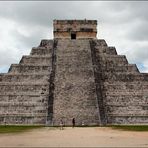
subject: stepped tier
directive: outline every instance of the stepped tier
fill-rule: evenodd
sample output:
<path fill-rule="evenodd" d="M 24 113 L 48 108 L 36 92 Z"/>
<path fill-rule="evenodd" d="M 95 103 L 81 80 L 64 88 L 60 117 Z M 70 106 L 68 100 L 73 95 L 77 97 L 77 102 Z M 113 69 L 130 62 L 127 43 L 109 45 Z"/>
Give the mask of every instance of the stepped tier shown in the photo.
<path fill-rule="evenodd" d="M 31 55 L 24 55 L 18 64 L 12 64 L 7 74 L 0 74 L 0 124 L 38 124 L 59 125 L 60 120 L 63 119 L 65 125 L 71 125 L 72 118 L 76 118 L 76 124 L 80 126 L 83 122 L 86 125 L 126 124 L 148 124 L 148 74 L 144 73 L 140 73 L 136 65 L 134 64 L 129 64 L 125 56 L 123 55 L 117 55 L 116 48 L 114 47 L 109 47 L 104 39 L 82 39 L 73 40 L 69 39 L 42 40 L 38 47 L 33 47 L 30 54 Z"/>
<path fill-rule="evenodd" d="M 0 82 L 22 82 L 22 83 L 27 81 L 29 82 L 33 82 L 33 83 L 37 81 L 38 82 L 45 82 L 49 80 L 49 73 L 40 73 L 42 74 L 36 73 L 27 74 L 29 73 L 26 74 L 18 73 L 13 74 L 15 73 L 9 73 L 7 74 L 0 74 Z"/>
<path fill-rule="evenodd" d="M 147 94 L 148 86 L 148 75 L 140 73 L 136 65 L 132 64 L 128 64 L 128 61 L 127 61 L 125 56 L 122 56 L 114 54 L 110 54 L 106 49 L 107 49 L 107 45 L 104 40 L 92 40 L 94 41 L 90 41 L 92 52 L 93 50 L 93 55 L 95 70 L 95 75 L 96 83 L 98 90 L 102 90 L 101 91 L 102 100 L 101 100 L 104 116 L 105 119 L 106 117 L 106 123 L 109 124 L 139 124 L 144 123 L 142 124 L 148 123 L 148 92 Z"/>
<path fill-rule="evenodd" d="M 45 82 L 47 83 L 41 84 L 34 83 L 30 84 L 26 83 L 28 84 L 22 83 L 12 83 L 14 84 L 10 83 L 0 83 L 0 92 L 1 94 L 5 92 L 8 92 L 6 93 L 14 91 L 15 93 L 15 91 L 18 92 L 24 92 L 24 90 L 27 94 L 27 91 L 31 91 L 34 92 L 32 91 L 38 92 L 42 87 L 46 87 L 47 88 L 49 84 L 50 83 Z"/>
<path fill-rule="evenodd" d="M 46 124 L 47 113 L 47 109 L 48 95 L 42 95 L 35 93 L 31 92 L 31 94 L 27 93 L 27 94 L 25 93 L 23 94 L 19 92 L 18 92 L 14 94 L 12 94 L 8 93 L 3 95 L 1 93 L 0 98 L 1 98 L 0 103 L 0 109 L 1 107 L 0 114 L 0 124 Z"/>
<path fill-rule="evenodd" d="M 25 65 L 32 64 L 36 65 L 40 63 L 41 63 L 45 65 L 45 64 L 50 65 L 51 63 L 51 59 L 52 61 L 51 57 L 52 59 L 51 55 L 47 56 L 23 56 L 20 62 L 20 64 L 27 64 Z"/>
<path fill-rule="evenodd" d="M 120 72 L 116 73 L 116 72 L 109 73 L 105 71 L 104 73 L 104 77 L 103 75 L 105 81 L 109 82 L 113 83 L 111 82 L 117 81 L 121 81 L 125 82 L 129 81 L 127 82 L 138 81 L 142 82 L 144 81 L 148 81 L 148 74 L 142 73 L 134 73 L 126 72 L 124 73 Z"/>
<path fill-rule="evenodd" d="M 36 72 L 41 73 L 43 73 L 50 72 L 51 68 L 51 66 L 47 65 L 33 65 L 19 64 L 12 64 L 9 70 L 9 73 L 38 73 Z"/>
<path fill-rule="evenodd" d="M 49 49 L 45 47 L 33 47 L 31 53 L 30 54 L 34 56 L 37 55 L 50 55 L 51 53 L 52 48 L 50 49 Z"/>
<path fill-rule="evenodd" d="M 28 56 L 23 56 L 19 64 L 12 64 L 7 74 L 0 74 L 0 124 L 46 124 L 48 115 L 48 110 L 49 94 L 50 94 L 49 90 L 50 78 L 52 67 L 52 57 L 53 41 L 49 40 L 42 40 L 39 46 L 40 47 L 32 48 L 31 54 Z"/>

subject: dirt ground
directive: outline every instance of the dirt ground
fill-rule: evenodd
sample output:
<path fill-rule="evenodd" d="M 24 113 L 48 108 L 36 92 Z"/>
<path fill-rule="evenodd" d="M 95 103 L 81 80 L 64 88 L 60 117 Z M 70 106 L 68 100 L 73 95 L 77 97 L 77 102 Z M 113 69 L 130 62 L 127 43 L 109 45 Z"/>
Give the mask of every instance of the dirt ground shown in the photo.
<path fill-rule="evenodd" d="M 14 147 L 112 147 L 148 147 L 148 132 L 136 132 L 126 131 L 114 130 L 108 127 L 90 127 L 84 128 L 77 127 L 73 128 L 69 127 L 64 128 L 64 130 L 49 128 L 51 127 L 43 127 L 45 128 L 36 129 L 26 132 L 22 133 L 0 134 L 0 146 L 3 147 L 9 147 L 7 146 Z"/>

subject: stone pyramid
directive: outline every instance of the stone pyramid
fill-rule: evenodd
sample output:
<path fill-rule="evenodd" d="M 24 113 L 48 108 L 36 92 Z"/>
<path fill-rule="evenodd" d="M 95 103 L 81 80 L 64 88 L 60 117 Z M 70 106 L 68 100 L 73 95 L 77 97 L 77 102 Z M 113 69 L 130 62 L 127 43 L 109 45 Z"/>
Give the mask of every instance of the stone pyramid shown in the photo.
<path fill-rule="evenodd" d="M 65 125 L 71 125 L 73 117 L 76 121 L 76 125 L 96 125 L 119 124 L 148 124 L 148 74 L 140 73 L 136 65 L 134 64 L 129 64 L 125 56 L 123 55 L 117 55 L 115 47 L 109 47 L 104 40 L 96 38 L 97 32 L 97 20 L 54 20 L 54 40 L 42 40 L 39 46 L 32 48 L 30 55 L 22 57 L 19 64 L 12 64 L 7 74 L 0 74 L 0 124 L 31 124 L 58 125 L 61 119 L 63 120 Z"/>

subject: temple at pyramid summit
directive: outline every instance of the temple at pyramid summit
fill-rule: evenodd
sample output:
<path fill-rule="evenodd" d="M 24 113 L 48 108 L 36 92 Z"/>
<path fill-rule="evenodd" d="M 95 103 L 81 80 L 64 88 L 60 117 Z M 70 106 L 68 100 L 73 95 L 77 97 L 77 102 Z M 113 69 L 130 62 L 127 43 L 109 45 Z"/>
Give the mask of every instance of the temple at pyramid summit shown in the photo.
<path fill-rule="evenodd" d="M 53 20 L 53 30 L 54 38 L 50 40 L 42 39 L 38 47 L 31 48 L 30 55 L 24 55 L 18 64 L 12 64 L 9 69 L 8 73 L 0 74 L 0 124 L 10 125 L 8 124 L 39 125 L 48 125 L 55 126 L 59 125 L 62 119 L 65 125 L 72 125 L 72 118 L 75 118 L 76 125 L 96 125 L 100 126 L 104 125 L 123 124 L 148 124 L 148 74 L 140 72 L 135 64 L 129 64 L 125 56 L 123 55 L 118 55 L 115 47 L 108 46 L 105 40 L 97 38 L 97 20 L 88 20 Z"/>

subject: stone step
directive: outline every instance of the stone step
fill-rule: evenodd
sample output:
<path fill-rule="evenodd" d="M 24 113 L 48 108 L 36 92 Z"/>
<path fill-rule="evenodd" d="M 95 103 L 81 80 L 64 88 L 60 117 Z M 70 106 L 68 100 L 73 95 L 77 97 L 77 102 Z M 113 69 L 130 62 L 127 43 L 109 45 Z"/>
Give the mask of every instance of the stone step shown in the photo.
<path fill-rule="evenodd" d="M 32 82 L 28 81 L 30 82 L 0 82 L 0 86 L 8 86 L 6 85 L 13 86 L 28 86 L 41 85 L 47 85 L 50 83 L 48 81 L 44 82 L 44 83 L 36 81 L 37 82 Z"/>
<path fill-rule="evenodd" d="M 131 105 L 138 107 L 139 106 L 144 107 L 148 107 L 148 103 L 148 101 L 146 102 L 144 101 L 146 100 L 142 100 L 143 102 L 142 104 L 140 101 L 140 103 L 137 101 L 138 102 L 134 101 L 130 101 L 130 100 L 134 100 L 133 99 L 129 99 L 129 100 L 129 102 L 124 101 L 120 100 L 120 102 L 118 99 L 118 102 L 108 101 L 108 100 L 107 98 L 108 103 L 107 101 L 106 106 L 116 107 L 120 107 L 133 106 Z M 146 103 L 147 103 L 146 105 L 145 103 Z M 115 99 L 114 98 L 114 100 L 115 100 Z"/>
<path fill-rule="evenodd" d="M 51 71 L 51 66 L 49 65 L 30 65 L 16 64 L 12 64 L 9 70 L 9 73 L 38 73 L 36 72 L 41 73 L 46 73 L 46 74 Z"/>
<path fill-rule="evenodd" d="M 105 51 L 106 54 L 113 55 L 117 55 L 117 52 L 115 47 L 107 47 Z"/>
<path fill-rule="evenodd" d="M 148 75 L 145 75 L 141 73 L 133 73 L 125 72 L 127 73 L 123 72 L 125 73 L 120 72 L 116 73 L 114 72 L 112 73 L 104 72 L 104 78 L 106 82 L 111 83 L 116 82 L 114 81 L 125 82 L 142 81 L 140 82 L 144 83 L 142 82 L 148 81 Z"/>
<path fill-rule="evenodd" d="M 39 56 L 44 55 L 51 55 L 52 53 L 52 46 L 51 48 L 43 47 L 33 47 L 31 51 L 30 55 L 34 55 L 32 56 L 37 55 Z"/>
<path fill-rule="evenodd" d="M 23 102 L 19 101 L 21 102 L 15 101 L 17 102 L 13 101 L 14 102 L 10 101 L 7 102 L 5 101 L 2 102 L 1 100 L 0 103 L 1 108 L 3 105 L 3 107 L 8 106 L 21 106 L 32 107 L 43 106 L 43 103 L 42 103 L 38 102 L 37 104 L 37 100 L 33 102 L 32 101 L 28 101 L 24 102 L 23 100 Z M 44 104 L 48 105 L 47 104 L 47 99 L 46 102 Z M 40 100 L 38 101 L 43 101 L 41 100 Z"/>
<path fill-rule="evenodd" d="M 40 113 L 36 111 L 32 110 L 35 111 L 31 113 L 27 112 L 29 113 L 25 112 L 23 113 L 17 112 L 19 113 L 14 113 L 8 114 L 6 111 L 3 115 L 3 113 L 0 113 L 0 117 L 7 117 L 5 116 L 10 117 L 14 117 L 12 116 L 21 117 L 32 117 L 30 116 L 35 117 L 42 117 L 42 116 L 46 117 L 46 114 L 44 113 Z M 41 110 L 44 111 L 46 110 Z"/>
<path fill-rule="evenodd" d="M 13 94 L 11 93 L 10 95 L 10 92 L 5 93 L 7 94 L 0 94 L 0 102 L 10 102 L 15 103 L 19 102 L 17 103 L 23 103 L 21 104 L 28 102 L 33 102 L 33 103 L 35 102 L 40 104 L 41 102 L 43 103 L 44 101 L 48 100 L 49 97 L 48 94 L 37 94 L 32 92 L 31 94 L 26 93 L 26 94 L 19 93 Z"/>
<path fill-rule="evenodd" d="M 107 115 L 110 115 L 108 116 L 115 117 L 148 117 L 148 114 L 136 113 L 138 114 L 134 113 L 136 114 L 116 114 L 112 113 Z"/>
<path fill-rule="evenodd" d="M 51 65 L 52 62 L 51 59 L 52 58 L 50 54 L 50 56 L 45 55 L 47 56 L 32 56 L 28 55 L 30 56 L 23 56 L 20 62 L 20 64 L 25 64 L 23 65 L 28 64 L 26 65 L 31 64 L 37 65 L 36 64 L 38 65 L 39 63 L 42 64 L 47 65 L 45 64 Z"/>
<path fill-rule="evenodd" d="M 25 92 L 23 93 L 32 92 L 30 91 L 35 92 L 38 94 L 38 93 L 42 93 L 42 88 L 46 89 L 47 90 L 43 92 L 46 93 L 48 93 L 48 88 L 49 90 L 48 86 L 49 87 L 47 83 L 47 85 L 43 84 L 22 84 L 24 83 L 20 84 L 6 83 L 5 84 L 1 84 L 0 87 L 0 93 L 3 94 L 5 92 L 15 92 L 13 93 L 18 92 Z"/>
<path fill-rule="evenodd" d="M 86 52 L 85 48 L 86 49 L 88 47 L 75 47 L 71 48 L 73 47 L 65 48 L 67 47 L 63 48 L 62 46 L 62 49 L 60 45 L 58 48 L 59 49 L 57 49 L 60 54 L 66 53 L 70 52 L 69 53 L 75 54 L 81 52 L 81 51 Z M 77 48 L 80 50 L 75 50 Z M 86 51 L 88 52 L 90 52 L 90 51 Z"/>
<path fill-rule="evenodd" d="M 122 85 L 124 89 L 127 85 L 127 88 L 129 86 L 130 87 L 132 85 L 145 85 L 143 86 L 148 85 L 148 82 L 146 81 L 142 82 L 144 81 L 133 81 L 129 82 L 117 81 L 112 82 L 108 81 L 106 81 L 102 84 L 105 86 L 109 86 L 107 85 L 111 86 L 112 85 L 116 85 L 121 86 Z"/>
<path fill-rule="evenodd" d="M 67 39 L 63 40 L 60 40 L 58 41 L 58 45 L 57 46 L 59 51 L 62 47 L 62 49 L 68 49 L 66 50 L 73 48 L 71 49 L 75 48 L 79 48 L 80 51 L 82 47 L 82 50 L 84 48 L 88 48 L 89 46 L 89 40 L 88 39 L 84 40 L 74 40 Z"/>
<path fill-rule="evenodd" d="M 118 97 L 116 96 L 121 96 L 125 95 L 130 96 L 137 95 L 135 96 L 139 95 L 143 96 L 144 94 L 143 90 L 139 89 L 141 90 L 137 91 L 131 90 L 132 91 L 129 90 L 125 92 L 125 90 L 123 91 L 111 91 L 113 92 L 106 90 L 105 91 L 106 96 L 113 96 Z"/>
<path fill-rule="evenodd" d="M 43 103 L 38 102 L 38 103 L 34 101 L 34 102 L 29 101 L 23 102 L 25 101 L 21 102 L 16 101 L 18 102 L 16 102 L 12 101 L 14 102 L 10 101 L 9 102 L 3 101 L 5 102 L 0 101 L 0 107 L 5 107 L 12 106 L 10 107 L 15 106 L 17 106 L 22 107 L 20 106 L 31 107 L 35 107 L 40 106 L 38 107 L 43 106 Z M 47 106 L 47 100 L 44 104 Z"/>
<path fill-rule="evenodd" d="M 53 47 L 53 40 L 43 39 L 42 39 L 40 43 L 39 47 Z"/>
<path fill-rule="evenodd" d="M 128 62 L 125 56 L 121 55 L 101 55 L 103 56 L 99 56 L 101 65 L 103 65 L 101 64 L 109 66 L 114 65 L 124 65 L 122 66 L 127 65 L 128 65 Z"/>
<path fill-rule="evenodd" d="M 38 113 L 38 114 L 43 115 L 45 116 L 47 112 L 46 106 L 42 104 L 41 106 L 35 105 L 30 106 L 22 105 L 18 106 L 14 105 L 9 105 L 7 104 L 6 106 L 2 106 L 1 104 L 0 108 L 1 106 L 0 115 L 2 114 L 2 116 L 5 111 L 5 115 L 9 115 L 7 116 L 17 114 L 19 115 L 20 114 L 30 114 L 30 115 Z"/>
<path fill-rule="evenodd" d="M 0 82 L 23 82 L 21 83 L 26 82 L 39 82 L 39 83 L 48 81 L 49 79 L 49 75 L 51 74 L 47 73 L 49 74 L 41 74 L 35 73 L 29 74 L 25 73 L 27 74 L 23 74 L 15 73 L 17 74 L 9 73 L 7 74 L 0 74 Z"/>
<path fill-rule="evenodd" d="M 19 116 L 14 115 L 10 116 L 0 116 L 0 124 L 5 125 L 18 125 L 16 124 L 21 125 L 30 125 L 28 124 L 33 125 L 31 124 L 38 125 L 45 125 L 46 123 L 46 116 L 44 115 L 45 116 L 41 115 L 39 116 L 38 114 L 37 116 L 31 115 L 26 115 L 22 116 L 24 115 Z"/>
<path fill-rule="evenodd" d="M 139 73 L 139 71 L 136 65 L 137 64 L 130 64 L 126 65 L 122 66 L 123 65 L 119 66 L 117 65 L 112 67 L 109 65 L 110 66 L 106 65 L 104 68 L 102 65 L 102 70 L 106 72 L 112 73 L 113 72 L 128 72 L 135 73 Z"/>
<path fill-rule="evenodd" d="M 93 39 L 94 42 L 96 43 L 95 48 L 97 48 L 99 46 L 104 46 L 104 47 L 108 46 L 105 40 L 103 39 L 95 39 L 97 40 Z"/>
<path fill-rule="evenodd" d="M 95 46 L 96 53 L 99 54 L 112 55 L 117 55 L 117 52 L 115 47 L 112 47 L 108 46 L 110 47 L 106 46 Z"/>
<path fill-rule="evenodd" d="M 148 73 L 141 73 L 143 76 L 145 81 L 148 81 Z"/>
<path fill-rule="evenodd" d="M 106 96 L 106 100 L 110 102 L 112 99 L 114 103 L 115 102 L 119 102 L 122 101 L 125 102 L 123 101 L 128 102 L 131 103 L 129 102 L 135 101 L 137 104 L 137 102 L 141 103 L 144 101 L 145 102 L 147 98 L 145 98 L 143 94 L 124 94 L 119 96 L 115 95 L 110 95 Z M 140 101 L 141 99 L 141 102 Z"/>
<path fill-rule="evenodd" d="M 129 124 L 136 125 L 136 124 L 140 125 L 144 124 L 144 125 L 148 123 L 148 115 L 138 114 L 140 115 L 136 114 L 138 115 L 133 115 L 127 114 L 119 115 L 111 114 L 113 115 L 109 115 L 107 121 L 108 119 L 108 124 L 120 124 L 124 125 L 125 123 L 125 125 Z"/>
<path fill-rule="evenodd" d="M 30 55 L 40 55 L 38 56 L 45 55 L 51 55 L 52 53 L 53 44 L 53 40 L 49 40 L 43 39 L 45 40 L 41 40 L 40 45 L 37 47 L 33 47 L 31 51 Z"/>
<path fill-rule="evenodd" d="M 113 90 L 111 91 L 115 90 L 116 91 L 120 91 L 123 90 L 121 91 L 127 90 L 125 91 L 130 91 L 134 90 L 134 91 L 142 89 L 143 90 L 144 89 L 148 89 L 148 83 L 142 84 L 144 83 L 138 83 L 134 82 L 136 83 L 122 83 L 118 84 L 116 83 L 108 84 L 104 84 L 104 88 L 105 86 L 108 90 L 109 91 Z"/>
<path fill-rule="evenodd" d="M 134 106 L 136 105 L 128 106 L 113 106 L 109 105 L 111 106 L 108 105 L 106 108 L 108 115 L 109 113 L 114 114 L 118 114 L 119 115 L 124 113 L 129 114 L 140 114 L 138 113 L 143 114 L 147 115 L 146 114 L 148 115 L 147 109 L 145 110 L 144 111 L 143 106 Z"/>
<path fill-rule="evenodd" d="M 27 93 L 22 91 L 21 92 L 15 91 L 17 92 L 1 92 L 0 95 L 2 97 L 6 95 L 7 96 L 15 96 L 13 95 L 18 96 L 40 96 L 41 97 L 42 96 L 43 97 L 48 95 L 48 93 L 44 93 L 41 89 L 41 91 L 36 91 L 38 92 L 32 91 L 27 91 Z"/>

